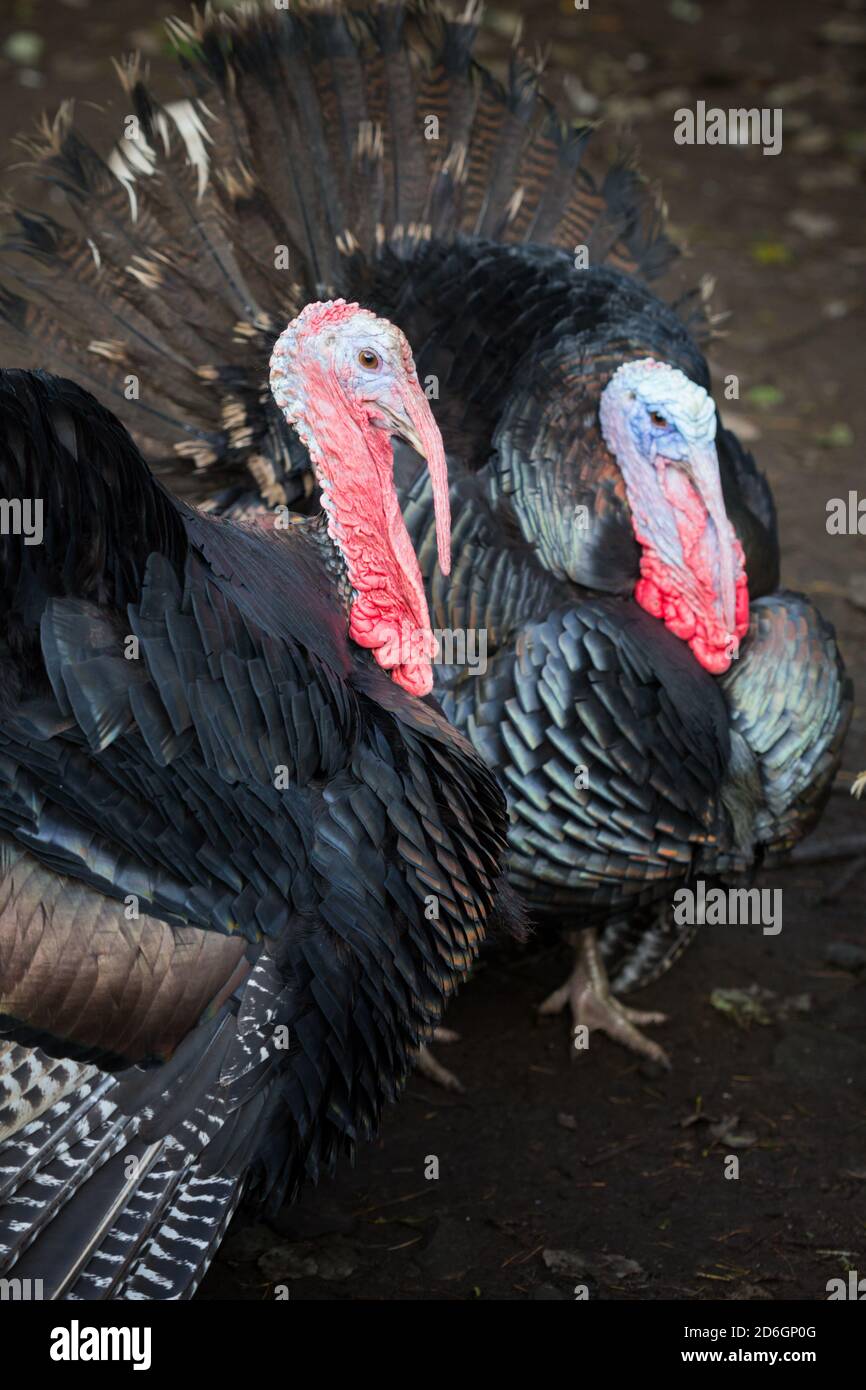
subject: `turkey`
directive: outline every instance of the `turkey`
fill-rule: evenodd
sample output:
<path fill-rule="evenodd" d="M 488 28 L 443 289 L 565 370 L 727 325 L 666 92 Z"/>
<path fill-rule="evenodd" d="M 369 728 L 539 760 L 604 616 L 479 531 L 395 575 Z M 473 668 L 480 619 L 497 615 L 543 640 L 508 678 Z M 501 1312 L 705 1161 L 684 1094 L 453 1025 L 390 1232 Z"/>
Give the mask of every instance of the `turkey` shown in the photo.
<path fill-rule="evenodd" d="M 837 767 L 852 700 L 833 632 L 807 598 L 781 590 L 773 497 L 750 455 L 718 420 L 701 346 L 711 327 L 699 292 L 669 306 L 648 287 L 674 257 L 657 206 L 626 160 L 595 180 L 586 168 L 590 131 L 569 127 L 542 95 L 538 68 L 515 51 L 503 85 L 473 61 L 477 7 L 452 17 L 425 5 L 251 10 L 172 24 L 187 79 L 187 99 L 159 106 L 134 59 L 121 68 L 126 108 L 135 113 L 138 134 L 100 155 L 83 140 L 67 107 L 27 145 L 40 173 L 66 198 L 67 217 L 17 210 L 4 247 L 2 316 L 15 351 L 96 384 L 162 463 L 172 489 L 225 512 L 304 510 L 316 492 L 310 463 L 264 388 L 264 366 L 275 326 L 307 298 L 342 293 L 402 324 L 449 454 L 455 561 L 449 578 L 438 565 L 432 490 L 411 448 L 396 446 L 395 475 L 409 533 L 417 550 L 437 635 L 483 639 L 483 661 L 435 663 L 436 690 L 446 712 L 500 777 L 509 798 L 510 877 L 534 914 L 569 933 L 578 952 L 573 973 L 544 1009 L 570 1008 L 574 1027 L 599 1028 L 662 1063 L 667 1055 L 638 1028 L 660 1017 L 624 1007 L 610 991 L 606 968 L 620 991 L 649 983 L 683 951 L 696 926 L 673 920 L 673 891 L 698 879 L 752 871 L 767 855 L 788 849 L 816 823 Z"/>
<path fill-rule="evenodd" d="M 393 488 L 390 434 L 398 432 L 427 456 L 436 488 L 442 565 L 447 570 L 448 492 L 443 446 L 402 333 L 369 312 L 340 300 L 308 305 L 278 338 L 269 367 L 274 399 L 305 441 L 326 503 L 322 515 L 270 530 L 204 515 L 169 497 L 119 422 L 79 385 L 41 372 L 0 371 L 0 488 L 13 516 L 0 561 L 0 1274 L 41 1279 L 45 1298 L 177 1299 L 193 1294 L 242 1196 L 274 1208 L 373 1132 L 492 924 L 522 930 L 505 874 L 505 799 L 476 753 L 424 697 L 431 688 L 431 635 L 424 591 Z"/>

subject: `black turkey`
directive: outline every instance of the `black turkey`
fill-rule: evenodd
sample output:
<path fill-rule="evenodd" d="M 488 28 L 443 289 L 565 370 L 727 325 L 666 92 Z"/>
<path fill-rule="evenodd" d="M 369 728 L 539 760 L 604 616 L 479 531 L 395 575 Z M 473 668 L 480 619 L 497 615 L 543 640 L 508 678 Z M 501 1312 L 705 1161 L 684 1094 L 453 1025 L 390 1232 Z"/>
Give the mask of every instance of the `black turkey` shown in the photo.
<path fill-rule="evenodd" d="M 569 128 L 541 94 L 537 69 L 515 51 L 504 86 L 473 62 L 476 9 L 450 19 L 434 7 L 390 5 L 258 11 L 176 24 L 191 99 L 158 107 L 134 61 L 122 69 L 127 101 L 142 132 L 104 160 L 82 140 L 67 109 L 31 145 L 41 173 L 64 191 L 71 216 L 61 221 L 20 211 L 6 241 L 3 313 L 16 350 L 100 384 L 130 427 L 164 453 L 172 487 L 224 510 L 302 505 L 315 480 L 265 388 L 264 366 L 275 326 L 312 296 L 346 293 L 404 326 L 449 451 L 456 562 L 447 581 L 437 566 L 430 488 L 410 450 L 398 451 L 397 481 L 439 633 L 484 634 L 486 669 L 436 665 L 437 690 L 446 711 L 498 773 L 510 797 L 511 878 L 535 913 L 580 933 L 576 972 L 548 1003 L 662 1061 L 665 1054 L 635 1027 L 646 1019 L 610 996 L 599 945 L 619 989 L 649 982 L 680 953 L 695 927 L 672 920 L 672 891 L 698 878 L 753 869 L 768 853 L 787 849 L 815 823 L 835 772 L 852 702 L 832 630 L 806 598 L 778 590 L 778 547 L 772 495 L 752 459 L 717 419 L 700 342 L 708 327 L 699 294 L 670 307 L 646 287 L 674 255 L 654 203 L 626 163 L 594 182 L 585 168 L 589 130 Z"/>
<path fill-rule="evenodd" d="M 323 515 L 271 530 L 199 514 L 161 489 L 119 422 L 75 383 L 43 373 L 0 370 L 0 489 L 17 519 L 0 556 L 0 1273 L 42 1280 L 45 1298 L 185 1298 L 193 1293 L 243 1195 L 274 1207 L 373 1132 L 495 918 L 520 930 L 504 871 L 506 823 L 504 796 L 474 750 L 421 695 L 429 690 L 431 637 L 422 583 L 393 490 L 390 435 L 398 431 L 428 455 L 436 481 L 445 566 L 449 496 L 442 444 L 401 333 L 363 309 L 340 302 L 309 305 L 279 338 L 270 367 L 275 400 L 305 437 L 327 500 Z M 408 654 L 399 641 L 404 621 L 422 638 Z"/>

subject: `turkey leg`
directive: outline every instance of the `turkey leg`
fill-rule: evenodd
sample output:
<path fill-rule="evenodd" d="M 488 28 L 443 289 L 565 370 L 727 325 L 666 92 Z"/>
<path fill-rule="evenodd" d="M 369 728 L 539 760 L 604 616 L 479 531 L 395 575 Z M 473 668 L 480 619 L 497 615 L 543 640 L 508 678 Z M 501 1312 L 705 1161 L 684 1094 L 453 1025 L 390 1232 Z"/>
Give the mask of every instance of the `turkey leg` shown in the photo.
<path fill-rule="evenodd" d="M 670 1069 L 670 1059 L 662 1047 L 645 1036 L 637 1026 L 666 1022 L 666 1015 L 659 1012 L 640 1011 L 624 1005 L 612 996 L 595 929 L 566 934 L 575 951 L 574 967 L 567 981 L 550 995 L 538 1008 L 541 1015 L 559 1013 L 569 1004 L 575 1032 L 575 1047 L 579 1051 L 576 1030 L 584 1026 L 589 1033 L 600 1030 L 633 1051 Z"/>
<path fill-rule="evenodd" d="M 465 1088 L 457 1076 L 445 1068 L 437 1059 L 425 1044 L 420 1049 L 417 1055 L 417 1071 L 430 1081 L 444 1089 L 465 1094 Z M 459 1034 L 449 1029 L 438 1027 L 434 1030 L 433 1041 L 449 1043 L 459 1040 Z"/>

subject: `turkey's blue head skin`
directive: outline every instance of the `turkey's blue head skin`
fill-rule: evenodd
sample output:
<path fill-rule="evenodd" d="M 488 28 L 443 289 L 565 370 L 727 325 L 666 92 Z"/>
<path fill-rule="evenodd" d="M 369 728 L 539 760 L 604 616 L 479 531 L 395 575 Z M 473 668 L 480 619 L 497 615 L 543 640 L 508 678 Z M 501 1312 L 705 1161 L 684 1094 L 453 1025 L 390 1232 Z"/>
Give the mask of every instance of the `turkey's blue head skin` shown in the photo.
<path fill-rule="evenodd" d="M 677 368 L 650 358 L 625 364 L 616 371 L 602 394 L 599 415 L 603 438 L 623 474 L 636 538 L 641 548 L 641 576 L 633 594 L 637 602 L 689 645 L 699 662 L 714 675 L 726 671 L 748 626 L 748 595 L 742 550 L 725 511 L 715 440 L 717 425 L 715 406 L 709 394 Z"/>
<path fill-rule="evenodd" d="M 716 412 L 711 396 L 677 369 L 648 358 L 645 362 L 628 363 L 615 374 L 614 390 L 606 394 L 608 405 L 602 407 L 602 420 L 612 400 L 620 400 L 633 439 L 641 455 L 652 459 L 659 453 L 673 461 L 688 460 L 690 447 L 713 451 L 716 431 Z"/>

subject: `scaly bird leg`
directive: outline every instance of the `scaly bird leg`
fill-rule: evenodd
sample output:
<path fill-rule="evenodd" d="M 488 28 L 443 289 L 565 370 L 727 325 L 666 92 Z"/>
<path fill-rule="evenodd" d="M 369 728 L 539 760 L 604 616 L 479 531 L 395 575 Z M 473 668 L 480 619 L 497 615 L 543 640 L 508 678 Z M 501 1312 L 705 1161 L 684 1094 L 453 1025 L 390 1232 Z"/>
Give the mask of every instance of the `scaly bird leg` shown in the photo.
<path fill-rule="evenodd" d="M 643 1011 L 624 1006 L 612 995 L 595 930 L 589 929 L 578 933 L 568 933 L 575 948 L 575 962 L 573 970 L 566 983 L 553 992 L 540 1006 L 539 1013 L 545 1015 L 562 1012 L 566 1005 L 570 1006 L 574 1028 L 584 1027 L 590 1032 L 600 1030 L 633 1051 L 654 1061 L 669 1069 L 671 1065 L 669 1057 L 662 1047 L 643 1035 L 637 1026 L 666 1022 L 666 1014 Z"/>
<path fill-rule="evenodd" d="M 441 1065 L 426 1045 L 418 1051 L 417 1066 L 419 1073 L 438 1086 L 459 1093 L 465 1093 L 465 1088 L 457 1076 Z M 447 1043 L 459 1041 L 459 1034 L 446 1028 L 438 1027 L 434 1030 L 434 1041 Z"/>

